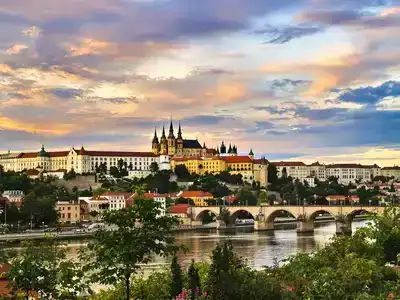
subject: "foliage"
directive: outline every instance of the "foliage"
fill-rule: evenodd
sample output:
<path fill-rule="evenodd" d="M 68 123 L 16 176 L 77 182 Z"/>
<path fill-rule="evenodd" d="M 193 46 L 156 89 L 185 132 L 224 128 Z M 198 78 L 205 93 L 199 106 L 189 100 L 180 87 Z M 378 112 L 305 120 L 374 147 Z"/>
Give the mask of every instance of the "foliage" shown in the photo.
<path fill-rule="evenodd" d="M 65 173 L 63 177 L 63 179 L 67 181 L 72 180 L 76 178 L 76 171 L 75 173 L 74 169 L 69 170 L 71 171 Z"/>
<path fill-rule="evenodd" d="M 150 165 L 150 171 L 154 173 L 158 172 L 159 171 L 159 167 L 157 162 L 152 162 Z"/>
<path fill-rule="evenodd" d="M 193 259 L 190 266 L 189 265 L 188 274 L 188 289 L 192 291 L 192 292 L 198 290 L 201 294 L 201 284 L 199 275 L 198 270 L 195 265 L 195 263 Z M 195 293 L 192 293 L 191 298 L 191 300 L 194 300 L 196 295 Z"/>
<path fill-rule="evenodd" d="M 175 240 L 171 233 L 172 228 L 178 224 L 178 219 L 167 216 L 160 216 L 160 204 L 155 201 L 145 200 L 138 197 L 133 205 L 123 210 L 111 211 L 106 212 L 103 217 L 103 221 L 106 225 L 106 227 L 96 232 L 92 241 L 88 245 L 88 251 L 81 253 L 82 262 L 85 264 L 85 270 L 91 270 L 91 280 L 105 284 L 115 284 L 123 282 L 126 293 L 126 299 L 130 299 L 131 276 L 137 272 L 140 268 L 139 264 L 145 264 L 151 261 L 151 254 L 155 254 L 164 256 L 176 251 L 179 247 L 175 245 Z"/>
<path fill-rule="evenodd" d="M 234 220 L 232 220 L 231 214 L 229 210 L 224 207 L 222 207 L 219 214 L 218 219 L 222 221 L 227 225 L 233 224 Z"/>
<path fill-rule="evenodd" d="M 252 191 L 247 188 L 243 187 L 245 188 L 240 189 L 237 195 L 237 200 L 240 205 L 257 205 L 258 201 L 257 197 L 256 197 Z"/>
<path fill-rule="evenodd" d="M 20 251 L 9 251 L 6 254 L 6 260 L 11 265 L 6 277 L 10 279 L 9 285 L 14 295 L 22 291 L 26 297 L 33 294 L 39 295 L 45 299 L 77 299 L 79 294 L 83 291 L 89 288 L 79 264 L 66 259 L 66 248 L 59 245 L 53 237 L 47 240 L 36 244 L 32 242 L 24 242 L 23 247 Z"/>
<path fill-rule="evenodd" d="M 186 180 L 191 179 L 191 176 L 186 166 L 182 164 L 175 166 L 175 167 L 174 171 L 176 175 L 177 175 L 180 180 Z"/>
<path fill-rule="evenodd" d="M 42 223 L 47 224 L 55 224 L 58 218 L 58 213 L 55 208 L 55 205 L 57 201 L 55 194 L 40 197 L 34 192 L 32 192 L 25 197 L 20 209 L 20 213 L 21 219 L 25 224 L 29 224 L 31 222 L 37 226 L 41 226 Z"/>
<path fill-rule="evenodd" d="M 183 287 L 183 283 L 182 272 L 180 264 L 178 263 L 178 259 L 176 255 L 174 255 L 171 264 L 171 288 L 170 286 L 171 295 L 172 299 L 177 296 L 181 293 Z"/>

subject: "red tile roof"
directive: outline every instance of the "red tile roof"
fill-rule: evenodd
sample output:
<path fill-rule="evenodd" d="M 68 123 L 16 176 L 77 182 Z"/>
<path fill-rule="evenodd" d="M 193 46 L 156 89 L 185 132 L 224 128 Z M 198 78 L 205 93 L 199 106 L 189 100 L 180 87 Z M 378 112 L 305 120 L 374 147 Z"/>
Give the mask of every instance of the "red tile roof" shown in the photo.
<path fill-rule="evenodd" d="M 248 156 L 225 156 L 221 158 L 227 163 L 251 163 L 253 162 L 251 158 Z"/>
<path fill-rule="evenodd" d="M 212 194 L 208 192 L 198 191 L 184 191 L 178 196 L 185 198 L 190 198 L 194 197 L 199 198 L 197 197 L 209 198 L 213 198 L 213 196 Z"/>
<path fill-rule="evenodd" d="M 177 204 L 169 208 L 169 213 L 174 214 L 187 214 L 190 206 L 189 204 Z"/>
<path fill-rule="evenodd" d="M 267 160 L 263 158 L 259 159 L 254 159 L 253 162 L 255 164 L 267 164 L 269 163 L 268 160 Z"/>
<path fill-rule="evenodd" d="M 302 162 L 296 161 L 282 161 L 278 162 L 271 162 L 271 164 L 273 164 L 277 166 L 283 166 L 281 167 L 290 166 L 305 166 L 307 165 Z"/>
<path fill-rule="evenodd" d="M 38 170 L 34 169 L 30 169 L 26 171 L 26 175 L 31 176 L 35 176 L 40 174 L 40 172 Z"/>
<path fill-rule="evenodd" d="M 342 200 L 346 200 L 346 197 L 342 195 L 329 195 L 325 197 L 328 201 Z"/>
<path fill-rule="evenodd" d="M 90 151 L 86 150 L 86 155 L 91 156 L 104 156 L 123 157 L 157 157 L 157 155 L 151 152 L 129 152 L 109 151 Z"/>
<path fill-rule="evenodd" d="M 226 202 L 231 203 L 235 202 L 237 199 L 236 195 L 232 194 L 232 195 L 225 196 L 224 199 Z"/>
<path fill-rule="evenodd" d="M 364 167 L 360 164 L 355 164 L 356 163 L 352 164 L 335 164 L 327 165 L 326 168 L 362 168 Z"/>
<path fill-rule="evenodd" d="M 49 156 L 52 157 L 64 157 L 68 156 L 69 151 L 54 151 L 52 152 L 48 152 Z M 31 152 L 27 153 L 21 153 L 18 158 L 36 158 L 38 156 L 38 152 Z"/>

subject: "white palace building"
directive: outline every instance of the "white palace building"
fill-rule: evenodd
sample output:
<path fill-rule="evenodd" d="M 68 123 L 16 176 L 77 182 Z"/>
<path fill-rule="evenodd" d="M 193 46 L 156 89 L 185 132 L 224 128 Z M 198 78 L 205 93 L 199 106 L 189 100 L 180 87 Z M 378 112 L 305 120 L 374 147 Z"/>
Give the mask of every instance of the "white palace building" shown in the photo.
<path fill-rule="evenodd" d="M 156 162 L 160 170 L 166 169 L 170 169 L 170 159 L 168 155 L 157 155 L 151 152 L 130 152 L 108 151 L 93 151 L 85 150 L 83 146 L 78 150 L 73 148 L 68 151 L 51 151 L 47 152 L 43 145 L 39 152 L 25 152 L 0 154 L 0 165 L 2 165 L 5 171 L 15 171 L 19 172 L 25 170 L 39 169 L 43 171 L 51 172 L 62 171 L 69 171 L 73 169 L 76 173 L 94 173 L 100 165 L 105 165 L 108 172 L 112 166 L 118 167 L 118 161 L 123 160 L 125 165 L 129 168 L 130 172 L 150 172 L 150 167 L 151 163 Z"/>

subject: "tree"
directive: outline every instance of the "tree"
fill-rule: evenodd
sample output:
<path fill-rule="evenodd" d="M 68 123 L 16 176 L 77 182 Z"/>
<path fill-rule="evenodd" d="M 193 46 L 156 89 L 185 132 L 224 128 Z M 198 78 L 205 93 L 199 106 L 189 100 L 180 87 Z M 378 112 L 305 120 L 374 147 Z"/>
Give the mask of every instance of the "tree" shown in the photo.
<path fill-rule="evenodd" d="M 76 178 L 76 174 L 73 168 L 70 171 L 64 174 L 63 179 L 67 181 L 72 180 Z"/>
<path fill-rule="evenodd" d="M 257 205 L 257 198 L 253 193 L 252 191 L 246 188 L 242 188 L 239 192 L 237 196 L 237 198 L 238 202 L 242 205 Z"/>
<path fill-rule="evenodd" d="M 259 205 L 265 204 L 267 203 L 268 195 L 266 190 L 260 190 L 257 203 Z"/>
<path fill-rule="evenodd" d="M 193 300 L 195 299 L 197 295 L 201 293 L 201 287 L 200 278 L 198 273 L 198 269 L 195 266 L 195 265 L 193 258 L 190 267 L 189 265 L 188 274 L 188 288 L 191 292 L 191 300 Z"/>
<path fill-rule="evenodd" d="M 288 177 L 287 172 L 287 168 L 285 167 L 283 167 L 282 172 L 282 178 L 287 178 Z"/>
<path fill-rule="evenodd" d="M 120 178 L 121 176 L 120 171 L 117 167 L 113 166 L 110 167 L 110 172 L 109 172 L 111 176 L 113 176 L 115 178 Z"/>
<path fill-rule="evenodd" d="M 150 165 L 150 171 L 153 173 L 157 173 L 155 172 L 159 171 L 159 167 L 157 162 L 152 162 Z"/>
<path fill-rule="evenodd" d="M 180 264 L 178 263 L 178 259 L 176 255 L 174 255 L 172 260 L 171 267 L 171 294 L 172 299 L 173 299 L 180 294 L 183 288 L 183 283 L 182 272 Z"/>
<path fill-rule="evenodd" d="M 276 165 L 272 164 L 269 164 L 267 169 L 268 173 L 268 182 L 274 184 L 278 179 L 277 173 L 278 175 L 278 173 Z"/>
<path fill-rule="evenodd" d="M 177 165 L 174 170 L 176 175 L 177 175 L 179 179 L 188 179 L 190 178 L 190 174 L 186 166 L 184 165 Z"/>
<path fill-rule="evenodd" d="M 274 204 L 277 199 L 276 195 L 274 194 L 270 194 L 272 195 L 268 195 L 268 204 L 270 205 L 274 205 Z"/>
<path fill-rule="evenodd" d="M 135 199 L 134 204 L 125 209 L 113 211 L 107 211 L 102 218 L 106 226 L 95 233 L 93 239 L 88 245 L 88 251 L 81 253 L 81 258 L 86 270 L 91 272 L 91 277 L 93 281 L 105 284 L 115 284 L 120 283 L 124 285 L 125 289 L 126 299 L 130 300 L 131 277 L 140 268 L 140 264 L 145 264 L 151 261 L 151 256 L 153 253 L 158 255 L 165 256 L 175 252 L 181 248 L 175 245 L 175 239 L 172 233 L 173 227 L 179 224 L 178 218 L 167 216 L 160 216 L 160 212 L 161 204 L 155 201 L 149 201 L 139 197 Z"/>
<path fill-rule="evenodd" d="M 117 161 L 118 170 L 121 171 L 122 171 L 122 170 L 124 166 L 124 161 L 122 158 Z"/>
<path fill-rule="evenodd" d="M 8 286 L 14 295 L 22 291 L 26 300 L 32 295 L 38 295 L 43 299 L 77 299 L 78 294 L 88 288 L 88 284 L 85 280 L 85 275 L 78 264 L 66 259 L 66 247 L 61 247 L 54 238 L 48 238 L 47 240 L 36 244 L 32 242 L 23 242 L 23 246 L 20 251 L 8 251 L 6 254 L 6 260 L 11 266 L 7 273 L 7 277 L 10 281 Z"/>

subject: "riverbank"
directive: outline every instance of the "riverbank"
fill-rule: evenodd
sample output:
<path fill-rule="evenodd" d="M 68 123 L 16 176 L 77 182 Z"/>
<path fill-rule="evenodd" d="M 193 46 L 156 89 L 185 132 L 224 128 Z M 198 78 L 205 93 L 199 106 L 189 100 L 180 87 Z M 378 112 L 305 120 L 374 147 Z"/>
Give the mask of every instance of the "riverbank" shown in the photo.
<path fill-rule="evenodd" d="M 23 241 L 30 240 L 41 240 L 45 239 L 49 236 L 55 236 L 61 240 L 81 240 L 90 239 L 93 235 L 95 231 L 88 231 L 84 232 L 68 232 L 52 233 L 40 232 L 21 234 L 6 234 L 0 235 L 0 244 L 17 244 Z M 178 228 L 174 229 L 175 232 L 189 232 L 193 231 L 206 232 L 217 229 L 216 223 L 209 223 L 211 224 L 196 226 L 186 225 L 182 225 Z M 281 228 L 279 227 L 286 225 L 296 225 L 296 220 L 291 218 L 277 218 L 274 222 L 275 227 Z M 326 223 L 333 222 L 334 218 L 327 216 L 321 216 L 314 221 L 317 223 Z M 253 224 L 244 224 L 236 226 L 239 228 L 249 228 L 253 227 Z M 359 220 L 364 220 L 368 217 L 364 216 L 358 216 L 354 219 Z"/>

